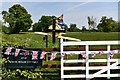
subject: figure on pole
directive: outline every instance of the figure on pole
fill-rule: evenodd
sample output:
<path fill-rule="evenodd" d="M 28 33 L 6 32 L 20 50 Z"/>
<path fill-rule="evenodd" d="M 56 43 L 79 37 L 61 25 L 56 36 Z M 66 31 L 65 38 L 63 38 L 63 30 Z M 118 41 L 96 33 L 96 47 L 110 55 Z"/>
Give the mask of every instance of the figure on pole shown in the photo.
<path fill-rule="evenodd" d="M 48 32 L 52 32 L 52 41 L 54 45 L 56 41 L 56 33 L 58 33 L 65 32 L 64 28 L 65 24 L 63 22 L 63 14 L 57 18 L 54 18 L 53 20 L 52 29 L 49 28 L 47 31 Z M 58 26 L 58 30 L 57 28 Z M 51 26 L 50 25 L 50 27 L 51 27 Z"/>

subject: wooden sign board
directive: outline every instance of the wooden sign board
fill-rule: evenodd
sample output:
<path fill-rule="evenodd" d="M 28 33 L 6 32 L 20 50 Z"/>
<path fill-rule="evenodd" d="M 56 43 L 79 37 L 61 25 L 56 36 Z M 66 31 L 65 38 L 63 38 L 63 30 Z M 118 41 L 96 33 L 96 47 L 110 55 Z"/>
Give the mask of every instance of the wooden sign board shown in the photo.
<path fill-rule="evenodd" d="M 42 52 L 41 50 L 39 51 L 38 52 L 38 56 L 36 57 L 39 57 L 35 60 L 32 60 L 32 50 L 31 52 L 30 50 L 28 55 L 25 55 L 25 51 L 20 51 L 18 55 L 19 56 L 15 56 L 14 54 L 15 50 L 13 48 L 9 55 L 3 54 L 5 56 L 2 56 L 7 59 L 8 57 L 8 60 L 6 64 L 5 62 L 5 67 L 8 69 L 28 69 L 41 68 L 42 66 L 42 59 L 40 59 L 40 56 Z M 5 52 L 5 49 L 3 49 L 3 53 Z"/>

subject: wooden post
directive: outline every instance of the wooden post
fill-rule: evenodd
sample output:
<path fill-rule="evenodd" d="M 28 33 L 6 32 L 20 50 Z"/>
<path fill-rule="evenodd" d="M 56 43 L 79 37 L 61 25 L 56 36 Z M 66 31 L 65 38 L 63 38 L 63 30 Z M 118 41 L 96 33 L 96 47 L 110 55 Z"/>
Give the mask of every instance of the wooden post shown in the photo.
<path fill-rule="evenodd" d="M 52 34 L 53 38 L 52 36 L 53 40 L 53 44 L 55 44 L 56 41 L 55 36 L 56 35 L 55 32 L 56 23 L 56 19 L 53 19 L 53 31 L 52 32 L 53 36 Z"/>
<path fill-rule="evenodd" d="M 60 48 L 60 37 L 59 39 L 59 50 Z"/>
<path fill-rule="evenodd" d="M 48 46 L 48 37 L 49 36 L 45 35 L 46 43 L 46 49 Z"/>
<path fill-rule="evenodd" d="M 56 25 L 58 25 L 56 22 L 57 18 L 56 20 L 54 17 L 52 25 L 52 29 L 49 29 L 45 31 L 48 32 L 52 32 L 52 43 L 55 44 L 56 40 L 56 33 L 65 32 L 65 30 L 61 30 L 57 29 L 59 30 L 56 29 Z"/>
<path fill-rule="evenodd" d="M 45 35 L 46 43 L 46 48 L 48 48 L 48 37 L 49 36 Z M 45 57 L 45 61 L 48 61 L 48 53 L 46 53 Z"/>
<path fill-rule="evenodd" d="M 46 61 L 48 61 L 48 53 L 46 53 Z"/>

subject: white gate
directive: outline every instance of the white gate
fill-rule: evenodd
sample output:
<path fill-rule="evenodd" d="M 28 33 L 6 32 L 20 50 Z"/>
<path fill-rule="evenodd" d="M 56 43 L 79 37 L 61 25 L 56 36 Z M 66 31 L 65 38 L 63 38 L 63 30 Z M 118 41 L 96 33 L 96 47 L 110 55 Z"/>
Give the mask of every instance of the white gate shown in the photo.
<path fill-rule="evenodd" d="M 111 45 L 119 45 L 120 43 L 120 41 L 88 41 L 72 42 L 73 41 L 68 42 L 64 42 L 62 38 L 61 41 L 61 48 L 60 46 L 61 50 L 60 48 L 61 52 L 61 55 L 64 53 L 69 54 L 72 52 L 74 52 L 76 54 L 81 54 L 79 53 L 84 51 L 65 51 L 63 50 L 64 46 L 68 46 L 79 45 L 85 45 L 85 51 L 83 52 L 86 52 L 86 59 L 78 60 L 79 59 L 75 60 L 65 60 L 63 59 L 65 58 L 61 57 L 61 79 L 64 80 L 64 78 L 86 78 L 86 80 L 87 80 L 97 77 L 108 77 L 106 78 L 110 79 L 110 77 L 120 77 L 120 74 L 119 73 L 115 74 L 112 74 L 111 72 L 112 68 L 113 70 L 116 69 L 120 69 L 120 66 L 118 66 L 120 63 L 120 59 L 111 59 L 109 54 L 108 54 L 111 50 Z M 100 51 L 89 51 L 89 46 L 91 45 L 105 45 L 107 46 L 107 50 L 103 51 L 106 55 L 107 53 L 107 59 L 89 59 L 89 54 L 92 52 L 100 53 L 98 52 Z M 78 74 L 72 75 L 68 74 L 70 75 L 65 75 L 64 72 L 66 70 L 85 70 L 86 73 L 84 74 Z M 85 62 L 86 66 L 84 67 L 85 66 L 73 67 L 66 67 L 65 68 L 64 63 L 77 63 L 79 62 Z M 107 64 L 107 66 L 92 66 L 92 67 L 88 64 L 92 62 L 106 62 Z M 99 71 L 93 74 L 90 74 L 89 71 L 91 70 L 99 70 Z M 118 52 L 116 53 L 119 53 L 119 50 L 117 50 Z M 107 71 L 106 75 L 104 72 L 106 72 Z M 111 63 L 112 62 L 114 63 Z"/>

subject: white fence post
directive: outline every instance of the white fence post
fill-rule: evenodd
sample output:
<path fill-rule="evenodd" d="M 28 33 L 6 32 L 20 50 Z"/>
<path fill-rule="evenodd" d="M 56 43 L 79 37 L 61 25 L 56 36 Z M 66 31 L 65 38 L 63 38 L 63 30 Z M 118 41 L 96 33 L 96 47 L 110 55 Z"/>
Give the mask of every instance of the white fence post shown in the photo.
<path fill-rule="evenodd" d="M 89 80 L 89 52 L 88 54 L 89 50 L 89 45 L 86 45 L 86 80 Z"/>
<path fill-rule="evenodd" d="M 63 78 L 64 74 L 64 69 L 63 71 L 64 66 L 63 57 L 62 58 L 63 48 L 64 48 L 62 44 L 63 43 L 63 39 L 61 37 L 60 41 L 60 45 L 61 43 L 60 47 L 61 59 L 61 77 L 62 79 L 60 80 L 64 80 L 64 76 Z"/>
<path fill-rule="evenodd" d="M 110 45 L 107 45 L 107 52 L 108 50 L 107 59 L 107 66 L 110 67 Z M 110 79 L 110 69 L 108 69 L 107 74 L 108 77 L 106 78 Z"/>

